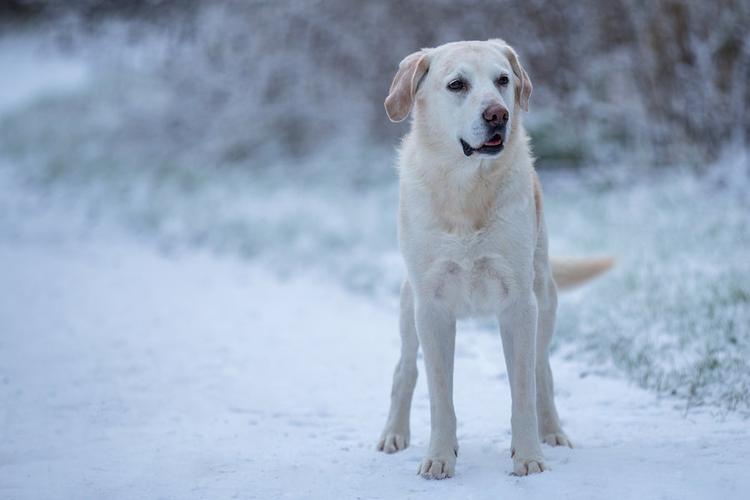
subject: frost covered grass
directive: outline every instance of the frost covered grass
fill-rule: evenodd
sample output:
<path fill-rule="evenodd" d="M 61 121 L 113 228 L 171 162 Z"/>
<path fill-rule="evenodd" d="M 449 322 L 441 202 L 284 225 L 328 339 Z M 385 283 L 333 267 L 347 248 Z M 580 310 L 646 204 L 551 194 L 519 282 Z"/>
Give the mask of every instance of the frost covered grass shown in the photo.
<path fill-rule="evenodd" d="M 335 276 L 348 287 L 357 291 L 390 294 L 399 289 L 400 261 L 395 244 L 396 237 L 394 208 L 397 204 L 396 176 L 385 155 L 376 161 L 351 152 L 351 157 L 320 158 L 302 174 L 292 165 L 268 165 L 268 172 L 249 171 L 236 168 L 215 169 L 169 162 L 146 166 L 147 159 L 118 157 L 116 148 L 109 157 L 97 153 L 89 157 L 82 150 L 93 141 L 89 138 L 81 142 L 54 126 L 34 138 L 14 124 L 8 124 L 18 132 L 10 139 L 18 141 L 8 145 L 8 135 L 0 140 L 12 163 L 18 180 L 52 198 L 76 205 L 85 223 L 93 226 L 115 221 L 133 232 L 156 243 L 164 250 L 175 251 L 197 246 L 216 252 L 255 260 L 283 274 L 294 272 L 318 272 Z M 337 179 L 335 172 L 346 172 L 347 167 L 357 161 L 372 161 L 371 167 L 380 170 L 393 181 L 376 185 L 361 185 L 349 178 Z M 52 147 L 42 152 L 33 147 L 38 140 Z M 50 124 L 49 120 L 37 120 L 24 116 L 32 122 Z M 53 137 L 60 132 L 67 137 Z"/>
<path fill-rule="evenodd" d="M 747 155 L 737 151 L 703 174 L 678 169 L 657 173 L 628 168 L 565 179 L 550 179 L 546 189 L 553 248 L 568 254 L 583 250 L 612 252 L 619 261 L 613 274 L 567 299 L 561 306 L 558 344 L 568 355 L 578 357 L 582 349 L 593 359 L 623 371 L 642 386 L 685 399 L 687 408 L 708 403 L 729 410 L 750 411 L 750 264 L 747 253 L 750 246 L 750 200 L 747 196 L 750 174 Z"/>

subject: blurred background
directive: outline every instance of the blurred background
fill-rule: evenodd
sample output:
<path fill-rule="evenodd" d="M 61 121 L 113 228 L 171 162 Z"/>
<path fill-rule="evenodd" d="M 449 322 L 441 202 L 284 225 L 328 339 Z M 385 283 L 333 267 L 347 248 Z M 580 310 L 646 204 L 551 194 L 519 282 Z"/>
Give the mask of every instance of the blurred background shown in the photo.
<path fill-rule="evenodd" d="M 750 130 L 746 116 L 750 94 L 747 83 L 750 73 L 746 27 L 750 21 L 750 3 L 739 0 L 722 0 L 717 2 L 628 0 L 565 2 L 539 0 L 517 1 L 348 2 L 343 0 L 315 1 L 219 1 L 215 2 L 140 0 L 107 1 L 3 0 L 1 8 L 4 30 L 43 28 L 61 51 L 84 53 L 119 76 L 108 84 L 119 85 L 120 105 L 124 107 L 137 95 L 140 102 L 149 97 L 157 102 L 129 110 L 128 119 L 162 144 L 160 159 L 194 158 L 211 167 L 240 166 L 257 169 L 271 157 L 306 158 L 326 150 L 387 148 L 406 130 L 383 121 L 382 98 L 400 58 L 417 49 L 459 39 L 483 39 L 502 36 L 517 48 L 538 85 L 529 122 L 541 165 L 572 165 L 628 159 L 659 165 L 687 162 L 697 165 L 717 158 L 725 146 L 746 144 Z M 346 176 L 371 177 L 372 173 L 352 172 Z M 93 110 L 96 103 L 79 103 Z"/>
<path fill-rule="evenodd" d="M 0 9 L 0 103 L 0 168 L 6 187 L 0 219 L 3 237 L 11 241 L 35 237 L 27 214 L 62 209 L 75 235 L 117 228 L 168 253 L 200 251 L 238 258 L 283 276 L 305 273 L 336 282 L 354 294 L 393 303 L 403 271 L 395 239 L 396 182 L 394 148 L 409 125 L 389 123 L 382 104 L 399 61 L 414 50 L 455 40 L 501 37 L 516 48 L 535 85 L 527 123 L 545 188 L 554 254 L 614 254 L 619 268 L 594 286 L 566 298 L 561 313 L 557 350 L 568 344 L 607 371 L 620 373 L 646 387 L 682 398 L 688 406 L 706 404 L 727 410 L 750 410 L 750 258 L 750 173 L 747 150 L 750 139 L 750 2 L 743 0 L 692 1 L 592 0 L 569 2 L 548 0 L 318 1 L 1 0 Z"/>

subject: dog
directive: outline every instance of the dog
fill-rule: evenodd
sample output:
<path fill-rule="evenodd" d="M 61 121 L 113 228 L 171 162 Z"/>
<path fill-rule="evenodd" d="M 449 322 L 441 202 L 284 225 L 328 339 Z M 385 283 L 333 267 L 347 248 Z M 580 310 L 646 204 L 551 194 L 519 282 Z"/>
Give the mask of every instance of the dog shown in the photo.
<path fill-rule="evenodd" d="M 394 373 L 389 416 L 376 448 L 390 454 L 409 446 L 411 401 L 417 378 L 417 352 L 421 343 L 430 399 L 431 432 L 429 447 L 417 473 L 428 479 L 442 479 L 454 476 L 458 449 L 452 391 L 456 319 L 471 314 L 494 314 L 498 316 L 512 399 L 511 454 L 515 476 L 543 472 L 546 467 L 540 443 L 573 447 L 561 426 L 555 405 L 548 349 L 555 325 L 558 289 L 577 285 L 611 268 L 611 259 L 550 260 L 541 189 L 521 114 L 527 111 L 533 85 L 515 50 L 501 39 L 455 42 L 414 52 L 401 61 L 384 104 L 389 119 L 397 123 L 412 115 L 411 128 L 402 141 L 398 156 L 400 190 L 398 237 L 407 272 L 401 288 L 400 309 L 401 354 Z"/>

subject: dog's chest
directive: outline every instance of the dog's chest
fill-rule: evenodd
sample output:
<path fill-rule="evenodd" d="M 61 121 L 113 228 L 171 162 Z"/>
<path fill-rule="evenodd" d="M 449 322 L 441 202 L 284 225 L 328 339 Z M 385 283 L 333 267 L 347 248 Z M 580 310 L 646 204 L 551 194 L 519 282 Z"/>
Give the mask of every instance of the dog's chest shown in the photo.
<path fill-rule="evenodd" d="M 516 288 L 513 271 L 507 256 L 503 255 L 497 243 L 476 235 L 465 237 L 446 237 L 437 242 L 435 249 L 436 258 L 431 262 L 425 274 L 425 284 L 436 300 L 443 302 L 459 316 L 477 313 L 488 313 L 497 312 Z"/>

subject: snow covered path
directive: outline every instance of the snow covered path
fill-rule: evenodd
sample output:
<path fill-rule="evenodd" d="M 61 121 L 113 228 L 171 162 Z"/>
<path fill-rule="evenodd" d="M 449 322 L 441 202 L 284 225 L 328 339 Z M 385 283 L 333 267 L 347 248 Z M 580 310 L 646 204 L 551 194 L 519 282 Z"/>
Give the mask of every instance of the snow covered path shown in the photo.
<path fill-rule="evenodd" d="M 750 452 L 748 423 L 732 416 L 722 420 L 704 411 L 685 417 L 670 404 L 621 381 L 582 375 L 584 368 L 554 358 L 561 414 L 576 450 L 544 448 L 552 471 L 528 478 L 510 477 L 509 395 L 499 337 L 465 324 L 459 331 L 455 392 L 461 450 L 455 479 L 429 483 L 414 474 L 428 439 L 428 402 L 423 376 L 416 391 L 410 449 L 390 457 L 373 451 L 386 414 L 391 373 L 397 354 L 396 311 L 312 278 L 282 281 L 249 264 L 202 255 L 164 256 L 136 243 L 95 237 L 52 244 L 34 239 L 5 239 L 0 245 L 0 495 L 4 498 L 542 498 L 699 498 L 744 497 L 750 490 L 747 468 Z"/>

